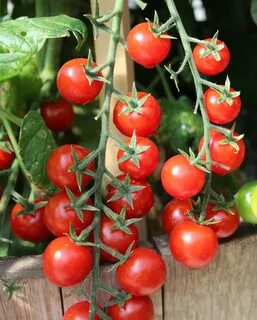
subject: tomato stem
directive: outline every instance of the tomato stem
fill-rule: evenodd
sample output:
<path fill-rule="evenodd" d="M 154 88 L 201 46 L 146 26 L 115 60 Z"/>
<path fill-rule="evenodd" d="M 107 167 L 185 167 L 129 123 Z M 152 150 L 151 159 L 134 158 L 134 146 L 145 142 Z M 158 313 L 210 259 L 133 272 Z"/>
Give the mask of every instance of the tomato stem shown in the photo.
<path fill-rule="evenodd" d="M 3 118 L 4 118 L 10 121 L 17 126 L 20 127 L 22 123 L 22 119 L 19 117 L 2 108 L 1 106 L 0 108 L 0 117 Z"/>
<path fill-rule="evenodd" d="M 164 72 L 162 67 L 158 65 L 157 64 L 156 69 L 157 71 L 161 80 L 166 96 L 169 99 L 167 100 L 172 100 L 173 98 L 172 94 L 170 90 L 170 86 L 167 80 Z"/>

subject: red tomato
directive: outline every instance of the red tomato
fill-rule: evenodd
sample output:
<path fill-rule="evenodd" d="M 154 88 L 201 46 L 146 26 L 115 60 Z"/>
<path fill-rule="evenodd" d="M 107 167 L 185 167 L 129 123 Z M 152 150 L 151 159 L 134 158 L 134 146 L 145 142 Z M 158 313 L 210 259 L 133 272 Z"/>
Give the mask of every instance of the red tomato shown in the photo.
<path fill-rule="evenodd" d="M 216 254 L 218 249 L 218 242 L 217 237 L 213 230 L 209 227 L 200 225 L 189 221 L 185 221 L 174 228 L 170 234 L 169 240 L 169 244 L 171 253 L 175 260 L 186 266 L 190 268 L 200 268 L 206 265 L 212 261 Z"/>
<path fill-rule="evenodd" d="M 61 191 L 50 198 L 47 205 L 46 204 L 44 219 L 45 224 L 50 231 L 57 237 L 63 236 L 65 233 L 69 233 L 70 224 L 73 226 L 77 234 L 79 235 L 83 229 L 84 229 L 92 223 L 94 215 L 94 211 L 83 210 L 83 222 L 77 217 L 76 211 L 70 208 L 71 202 L 69 197 L 65 191 Z M 85 203 L 88 205 L 94 205 L 90 199 Z M 79 198 L 79 193 L 75 195 Z"/>
<path fill-rule="evenodd" d="M 67 237 L 59 237 L 52 241 L 47 247 L 43 255 L 43 270 L 46 277 L 49 281 L 56 285 L 60 287 L 67 287 L 72 286 L 81 282 L 90 272 L 92 268 L 93 262 L 93 256 L 91 248 L 84 246 L 80 246 L 73 242 Z"/>
<path fill-rule="evenodd" d="M 113 121 L 115 125 L 124 135 L 132 137 L 134 130 L 138 136 L 146 137 L 155 133 L 159 126 L 161 121 L 161 109 L 159 104 L 157 100 L 150 94 L 146 102 L 142 106 L 140 112 L 130 110 L 128 106 L 125 102 L 119 101 L 115 105 L 113 113 Z M 138 92 L 137 96 L 139 100 L 143 98 L 149 94 L 145 92 Z M 131 97 L 133 93 L 129 92 L 126 96 Z"/>
<path fill-rule="evenodd" d="M 12 209 L 10 217 L 10 222 L 13 233 L 18 237 L 24 240 L 34 242 L 43 242 L 49 237 L 50 233 L 46 227 L 43 220 L 45 212 L 45 207 L 40 208 L 36 210 L 33 214 L 28 213 L 23 215 L 17 216 L 18 213 L 25 209 L 19 204 L 15 204 Z M 35 204 L 41 201 L 39 200 L 35 200 Z"/>
<path fill-rule="evenodd" d="M 143 179 L 153 174 L 157 168 L 159 164 L 160 160 L 160 155 L 157 147 L 155 143 L 153 143 L 150 139 L 142 137 L 137 137 L 137 147 L 149 147 L 148 149 L 138 154 L 139 165 L 138 167 L 132 158 L 121 163 L 119 163 L 119 168 L 122 172 L 127 173 L 133 178 L 138 180 Z M 128 153 L 119 149 L 117 157 L 118 161 L 126 154 L 127 155 Z M 131 143 L 131 138 L 124 143 L 129 146 Z"/>
<path fill-rule="evenodd" d="M 117 281 L 121 288 L 127 292 L 133 295 L 138 296 L 143 296 L 150 295 L 154 293 L 160 289 L 163 285 L 165 281 L 166 277 L 166 266 L 163 260 L 154 250 L 147 248 L 142 247 L 134 249 L 126 262 L 118 267 L 116 271 L 116 275 Z"/>
<path fill-rule="evenodd" d="M 162 184 L 166 192 L 170 195 L 176 198 L 181 199 L 185 199 L 193 197 L 199 193 L 202 189 L 204 185 L 205 181 L 205 173 L 201 170 L 194 166 L 190 164 L 189 160 L 183 155 L 176 155 L 167 160 L 163 166 L 161 173 L 161 178 Z"/>
<path fill-rule="evenodd" d="M 90 303 L 87 301 L 82 301 L 75 304 L 68 308 L 64 315 L 63 320 L 87 320 L 89 319 Z M 97 315 L 95 315 L 93 319 L 94 320 L 100 320 L 100 317 Z"/>
<path fill-rule="evenodd" d="M 217 91 L 211 88 L 209 88 L 204 94 L 204 100 L 209 119 L 212 123 L 219 124 L 226 124 L 234 120 L 238 115 L 241 109 L 241 100 L 240 96 L 237 97 L 233 99 L 233 101 L 232 105 L 229 105 L 226 101 L 219 103 L 218 101 L 220 97 L 221 94 Z M 230 93 L 236 91 L 232 88 L 230 88 Z"/>
<path fill-rule="evenodd" d="M 47 127 L 53 131 L 59 132 L 63 131 L 67 129 L 71 126 L 73 120 L 74 114 L 72 106 L 66 101 L 62 98 L 61 98 L 56 101 L 52 103 L 44 103 L 41 107 L 41 114 L 44 120 Z"/>
<path fill-rule="evenodd" d="M 212 203 L 209 203 L 207 209 L 205 219 L 206 220 L 212 219 L 216 223 L 208 225 L 216 234 L 217 238 L 226 238 L 230 236 L 238 229 L 240 222 L 240 218 L 238 213 L 234 207 L 229 208 L 232 210 L 233 214 L 228 212 L 227 211 L 223 209 L 219 209 L 217 210 L 215 209 L 216 205 Z"/>
<path fill-rule="evenodd" d="M 152 68 L 159 64 L 166 58 L 169 53 L 171 46 L 171 40 L 166 38 L 156 37 L 152 32 L 147 21 L 142 23 L 138 24 L 133 28 L 129 32 L 127 39 L 127 46 L 129 54 L 133 60 L 147 68 Z"/>
<path fill-rule="evenodd" d="M 133 192 L 131 196 L 133 203 L 133 208 L 129 205 L 124 196 L 116 200 L 108 202 L 108 206 L 116 213 L 119 214 L 124 206 L 126 209 L 126 219 L 139 218 L 145 216 L 149 211 L 153 205 L 154 201 L 154 195 L 151 187 L 149 183 L 145 180 L 141 180 L 137 181 L 138 180 L 131 179 L 131 186 L 144 186 L 141 190 Z M 114 186 L 110 185 L 107 188 L 107 192 L 108 192 L 106 197 L 107 201 L 113 197 L 118 191 Z M 121 175 L 117 177 L 122 183 L 125 179 L 126 175 Z"/>
<path fill-rule="evenodd" d="M 14 159 L 15 155 L 15 153 L 10 151 L 6 151 L 2 149 L 0 149 L 0 170 L 2 170 L 6 169 L 10 167 Z"/>
<path fill-rule="evenodd" d="M 228 65 L 230 60 L 230 53 L 228 48 L 225 44 L 225 43 L 219 40 L 217 40 L 217 45 L 219 45 L 223 44 L 224 48 L 217 52 L 220 56 L 220 60 L 218 62 L 211 53 L 208 56 L 204 57 L 203 56 L 208 49 L 203 46 L 199 44 L 196 45 L 193 51 L 193 56 L 197 69 L 203 74 L 210 76 L 216 75 L 224 71 Z M 212 39 L 208 38 L 208 39 L 203 40 L 207 42 L 211 42 Z"/>
<path fill-rule="evenodd" d="M 192 210 L 192 206 L 189 200 L 187 199 L 185 200 L 173 199 L 166 205 L 162 213 L 162 225 L 164 230 L 168 235 L 176 225 L 185 221 L 191 221 L 189 215 L 188 217 L 187 213 Z"/>
<path fill-rule="evenodd" d="M 126 301 L 123 307 L 120 307 L 119 304 L 115 304 L 107 308 L 107 313 L 111 318 L 113 320 L 134 320 L 138 319 L 143 320 L 154 320 L 154 306 L 152 301 L 150 297 L 146 296 L 132 296 L 130 299 L 126 300 Z"/>
<path fill-rule="evenodd" d="M 52 153 L 48 159 L 47 164 L 47 173 L 49 178 L 55 186 L 61 189 L 65 189 L 67 187 L 73 191 L 78 191 L 79 187 L 78 186 L 75 172 L 69 172 L 70 168 L 74 165 L 74 160 L 72 154 L 72 147 L 75 152 L 79 160 L 84 159 L 90 152 L 90 151 L 81 146 L 73 144 L 66 144 L 68 145 L 63 145 L 59 147 L 54 151 Z M 82 188 L 86 186 L 92 179 L 90 175 L 84 174 L 82 176 Z M 94 171 L 95 165 L 93 161 L 88 165 L 87 169 Z"/>
<path fill-rule="evenodd" d="M 95 80 L 90 83 L 85 73 L 84 68 L 87 64 L 88 60 L 84 58 L 78 58 L 67 61 L 61 68 L 58 73 L 57 78 L 57 85 L 60 95 L 66 100 L 71 103 L 79 105 L 83 105 L 88 103 L 94 100 L 99 94 L 103 86 L 103 82 Z M 96 76 L 102 76 L 102 72 L 98 72 Z M 93 67 L 97 67 L 97 63 L 93 63 Z"/>
<path fill-rule="evenodd" d="M 212 161 L 213 161 L 226 167 L 227 168 L 222 168 L 216 165 L 212 165 L 211 171 L 218 175 L 222 176 L 227 174 L 238 169 L 244 160 L 245 154 L 245 145 L 243 139 L 240 140 L 236 143 L 239 149 L 238 152 L 232 145 L 228 144 L 230 143 L 224 144 L 219 143 L 226 138 L 223 134 L 213 129 L 210 132 L 210 149 Z M 198 150 L 200 151 L 202 147 L 204 142 L 204 138 L 202 137 L 199 144 Z M 239 136 L 235 131 L 234 136 Z"/>
<path fill-rule="evenodd" d="M 100 235 L 102 243 L 124 255 L 129 247 L 133 241 L 134 242 L 133 247 L 134 248 L 138 246 L 138 231 L 136 226 L 132 224 L 128 227 L 130 230 L 131 234 L 126 233 L 118 229 L 113 230 L 114 222 L 106 216 L 102 216 L 100 224 Z M 102 260 L 109 262 L 116 262 L 119 260 L 103 250 L 101 250 L 101 256 Z"/>

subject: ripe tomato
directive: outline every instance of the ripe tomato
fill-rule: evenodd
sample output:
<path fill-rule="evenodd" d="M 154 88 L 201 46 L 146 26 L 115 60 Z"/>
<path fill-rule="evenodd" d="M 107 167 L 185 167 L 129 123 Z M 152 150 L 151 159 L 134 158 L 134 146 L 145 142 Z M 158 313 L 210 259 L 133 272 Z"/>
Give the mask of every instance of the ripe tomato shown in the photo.
<path fill-rule="evenodd" d="M 194 166 L 190 164 L 189 160 L 183 155 L 176 155 L 167 160 L 164 165 L 161 172 L 161 178 L 162 184 L 166 192 L 172 196 L 179 199 L 185 199 L 193 197 L 199 193 L 202 189 L 204 185 L 205 181 L 205 173 L 201 170 Z"/>
<path fill-rule="evenodd" d="M 24 240 L 34 242 L 42 242 L 46 240 L 50 234 L 50 233 L 46 227 L 43 220 L 45 212 L 45 207 L 39 208 L 32 214 L 29 213 L 19 216 L 18 213 L 25 209 L 19 204 L 15 204 L 12 209 L 10 217 L 10 222 L 13 233 L 18 237 Z M 41 201 L 39 200 L 35 200 L 35 204 Z"/>
<path fill-rule="evenodd" d="M 129 32 L 127 39 L 127 46 L 129 54 L 133 60 L 147 68 L 152 68 L 159 64 L 166 58 L 169 53 L 171 46 L 171 40 L 166 38 L 158 37 L 153 34 L 149 26 L 148 22 L 145 22 L 138 24 L 133 28 Z"/>
<path fill-rule="evenodd" d="M 119 304 L 115 304 L 107 308 L 107 313 L 111 318 L 113 320 L 134 320 L 138 319 L 143 320 L 154 320 L 154 306 L 152 301 L 150 297 L 146 296 L 132 296 L 130 299 L 126 300 L 126 301 L 123 307 L 120 307 Z"/>
<path fill-rule="evenodd" d="M 66 144 L 68 145 L 63 145 L 59 147 L 54 151 L 52 153 L 48 159 L 47 164 L 47 173 L 49 178 L 55 186 L 61 189 L 65 189 L 67 187 L 73 191 L 78 191 L 79 187 L 78 186 L 75 172 L 69 172 L 70 168 L 74 165 L 74 159 L 72 153 L 72 149 L 74 150 L 79 160 L 84 159 L 90 152 L 90 151 L 81 146 L 73 144 Z M 86 174 L 82 174 L 82 188 L 86 186 L 92 179 L 92 177 Z M 93 161 L 85 168 L 94 171 L 95 165 Z"/>
<path fill-rule="evenodd" d="M 173 199 L 166 205 L 162 213 L 162 225 L 164 230 L 168 235 L 176 225 L 185 221 L 191 221 L 189 215 L 188 217 L 187 213 L 192 210 L 192 206 L 189 200 L 188 199 L 182 200 L 177 199 Z"/>
<path fill-rule="evenodd" d="M 44 222 L 47 227 L 51 232 L 53 234 L 57 237 L 63 236 L 65 233 L 69 233 L 70 224 L 73 226 L 77 234 L 79 235 L 83 229 L 84 229 L 92 223 L 94 215 L 93 211 L 83 210 L 83 222 L 79 219 L 77 215 L 75 210 L 70 208 L 71 202 L 69 197 L 65 191 L 61 191 L 50 198 L 45 208 Z M 94 205 L 90 199 L 85 203 L 88 205 Z M 75 195 L 79 198 L 79 193 Z"/>
<path fill-rule="evenodd" d="M 10 167 L 13 161 L 15 156 L 14 152 L 10 151 L 7 151 L 3 149 L 0 149 L 0 170 L 2 170 L 6 169 Z"/>
<path fill-rule="evenodd" d="M 72 306 L 67 309 L 64 315 L 63 320 L 87 320 L 89 319 L 90 303 L 87 301 L 82 301 L 72 305 Z M 93 319 L 94 320 L 100 320 L 100 317 L 97 315 L 95 315 Z"/>
<path fill-rule="evenodd" d="M 143 186 L 143 188 L 137 191 L 131 193 L 131 197 L 133 202 L 133 209 L 127 202 L 125 197 L 122 197 L 116 200 L 108 202 L 108 205 L 114 212 L 118 214 L 121 212 L 122 208 L 126 208 L 126 219 L 139 218 L 145 216 L 149 211 L 153 205 L 154 201 L 154 195 L 151 187 L 149 183 L 145 180 L 141 180 L 137 181 L 138 180 L 131 179 L 131 187 L 138 186 Z M 113 186 L 109 184 L 107 188 L 107 192 L 106 201 L 110 200 L 114 195 L 118 193 L 118 190 Z M 117 177 L 121 182 L 124 182 L 126 175 L 121 175 Z"/>
<path fill-rule="evenodd" d="M 136 141 L 137 148 L 148 147 L 145 151 L 141 152 L 136 155 L 138 158 L 139 166 L 134 162 L 133 157 L 123 162 L 119 163 L 119 168 L 122 172 L 127 173 L 133 178 L 138 180 L 143 179 L 153 174 L 157 168 L 159 164 L 160 160 L 160 156 L 159 151 L 155 143 L 153 143 L 150 139 L 142 137 L 137 137 Z M 117 156 L 118 161 L 126 155 L 130 154 L 122 150 L 119 150 Z M 129 146 L 131 143 L 131 138 L 124 143 Z M 132 155 L 133 150 L 131 154 Z"/>
<path fill-rule="evenodd" d="M 211 170 L 218 175 L 222 176 L 227 174 L 238 169 L 242 163 L 244 159 L 245 155 L 245 145 L 243 139 L 240 140 L 236 143 L 239 149 L 237 151 L 232 145 L 228 144 L 230 143 L 224 144 L 219 143 L 226 138 L 223 134 L 213 129 L 210 132 L 210 150 L 212 161 L 213 161 L 224 166 L 223 168 L 213 164 Z M 200 151 L 202 147 L 204 142 L 204 138 L 202 137 L 199 144 L 198 150 Z M 235 131 L 234 136 L 239 136 Z"/>
<path fill-rule="evenodd" d="M 83 67 L 87 65 L 89 59 L 81 58 L 77 58 L 68 61 L 61 67 L 58 73 L 57 78 L 57 84 L 58 90 L 61 96 L 66 100 L 71 103 L 79 105 L 83 105 L 88 103 L 94 100 L 99 94 L 103 86 L 103 82 L 97 80 L 93 80 L 90 84 Z M 98 72 L 96 76 L 102 76 L 102 72 Z M 93 67 L 97 67 L 97 63 L 93 63 Z"/>
<path fill-rule="evenodd" d="M 193 56 L 197 69 L 203 74 L 210 76 L 216 75 L 224 71 L 228 65 L 230 60 L 230 53 L 228 48 L 225 44 L 225 43 L 219 40 L 217 40 L 217 45 L 224 45 L 224 48 L 217 52 L 219 53 L 220 59 L 218 62 L 211 53 L 207 56 L 205 57 L 203 56 L 206 52 L 208 49 L 203 46 L 199 44 L 196 45 L 193 51 Z M 210 43 L 212 39 L 208 38 L 208 39 L 203 40 Z"/>
<path fill-rule="evenodd" d="M 213 123 L 223 125 L 221 124 L 226 124 L 233 121 L 238 115 L 241 109 L 241 100 L 240 96 L 234 98 L 233 101 L 232 105 L 230 105 L 225 101 L 219 103 L 220 93 L 212 88 L 209 88 L 204 94 L 204 100 L 206 109 L 208 114 L 209 120 Z M 232 88 L 230 88 L 230 93 L 236 91 Z"/>
<path fill-rule="evenodd" d="M 113 116 L 113 121 L 115 125 L 124 135 L 132 137 L 134 130 L 138 136 L 146 137 L 155 133 L 159 126 L 161 121 L 161 109 L 159 104 L 157 100 L 150 94 L 148 98 L 142 106 L 140 112 L 136 110 L 130 109 L 126 103 L 122 101 L 118 101 L 114 107 Z M 142 92 L 138 92 L 137 97 L 139 100 L 143 98 L 148 95 L 148 93 Z M 129 92 L 126 96 L 131 97 L 133 93 Z"/>
<path fill-rule="evenodd" d="M 143 296 L 150 295 L 154 293 L 160 289 L 163 285 L 165 281 L 166 277 L 166 266 L 163 260 L 154 250 L 147 248 L 141 247 L 143 248 L 137 248 L 133 250 L 130 256 L 125 263 L 119 266 L 116 271 L 116 275 L 117 281 L 121 288 L 127 292 L 133 295 L 138 296 Z"/>
<path fill-rule="evenodd" d="M 128 227 L 130 230 L 131 234 L 126 233 L 118 229 L 113 229 L 114 222 L 106 216 L 102 216 L 100 224 L 100 235 L 102 243 L 124 255 L 129 247 L 133 241 L 134 242 L 133 247 L 134 248 L 138 246 L 138 231 L 136 226 L 132 224 Z M 101 256 L 102 260 L 109 262 L 116 262 L 119 260 L 103 250 L 101 250 Z"/>
<path fill-rule="evenodd" d="M 186 266 L 190 268 L 200 268 L 210 263 L 215 256 L 217 252 L 218 248 L 218 242 L 217 237 L 215 233 L 211 228 L 194 223 L 189 221 L 185 221 L 174 228 L 170 234 L 169 240 L 169 244 L 171 253 L 175 260 Z"/>
<path fill-rule="evenodd" d="M 88 275 L 92 268 L 93 262 L 93 255 L 90 247 L 80 246 L 73 242 L 67 237 L 59 237 L 52 241 L 47 247 L 43 255 L 43 270 L 46 277 L 49 281 L 56 285 L 60 287 L 67 287 L 72 286 L 79 283 Z"/>
<path fill-rule="evenodd" d="M 71 126 L 73 120 L 74 114 L 72 106 L 66 101 L 62 98 L 61 98 L 56 101 L 52 103 L 46 103 L 42 104 L 40 111 L 43 118 L 47 127 L 53 131 L 59 132 L 63 131 L 67 129 Z"/>
<path fill-rule="evenodd" d="M 238 213 L 234 207 L 229 208 L 232 210 L 233 214 L 228 212 L 227 211 L 223 209 L 219 209 L 217 210 L 215 209 L 216 205 L 212 203 L 209 203 L 207 209 L 205 219 L 206 220 L 212 219 L 216 223 L 208 225 L 216 234 L 217 238 L 226 238 L 230 236 L 238 229 L 240 222 L 239 214 Z"/>

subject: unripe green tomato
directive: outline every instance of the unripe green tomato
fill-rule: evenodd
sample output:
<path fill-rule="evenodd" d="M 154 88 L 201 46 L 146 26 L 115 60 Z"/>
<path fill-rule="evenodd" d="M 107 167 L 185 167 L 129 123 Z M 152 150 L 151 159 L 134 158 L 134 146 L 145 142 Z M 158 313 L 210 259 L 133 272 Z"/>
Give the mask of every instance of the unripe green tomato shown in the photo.
<path fill-rule="evenodd" d="M 236 207 L 240 215 L 244 221 L 249 223 L 256 224 L 257 224 L 257 180 L 255 180 L 248 183 L 247 183 L 241 187 L 235 196 L 236 203 Z"/>

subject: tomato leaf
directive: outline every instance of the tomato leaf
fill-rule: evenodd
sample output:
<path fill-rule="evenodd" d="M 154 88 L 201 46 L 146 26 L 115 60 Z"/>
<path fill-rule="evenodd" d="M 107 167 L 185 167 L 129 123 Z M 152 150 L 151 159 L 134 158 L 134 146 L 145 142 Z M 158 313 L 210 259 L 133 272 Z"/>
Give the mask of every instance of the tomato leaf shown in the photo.
<path fill-rule="evenodd" d="M 0 81 L 6 80 L 19 74 L 24 66 L 30 61 L 35 54 L 39 52 L 47 39 L 69 37 L 71 33 L 74 35 L 78 43 L 77 47 L 80 48 L 87 36 L 87 32 L 85 24 L 80 20 L 64 15 L 58 15 L 60 16 L 32 18 L 24 17 L 14 20 L 6 21 L 0 24 Z"/>
<path fill-rule="evenodd" d="M 257 0 L 252 0 L 251 5 L 251 15 L 256 25 L 257 23 Z"/>
<path fill-rule="evenodd" d="M 32 183 L 40 189 L 42 189 L 48 193 L 52 192 L 54 188 L 48 178 L 46 171 L 46 164 L 49 156 L 56 147 L 54 139 L 50 130 L 46 127 L 44 122 L 39 113 L 35 111 L 31 111 L 26 115 L 24 119 L 21 127 L 19 143 L 20 151 L 20 155 L 24 163 L 25 167 L 30 178 Z"/>

